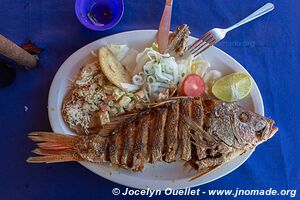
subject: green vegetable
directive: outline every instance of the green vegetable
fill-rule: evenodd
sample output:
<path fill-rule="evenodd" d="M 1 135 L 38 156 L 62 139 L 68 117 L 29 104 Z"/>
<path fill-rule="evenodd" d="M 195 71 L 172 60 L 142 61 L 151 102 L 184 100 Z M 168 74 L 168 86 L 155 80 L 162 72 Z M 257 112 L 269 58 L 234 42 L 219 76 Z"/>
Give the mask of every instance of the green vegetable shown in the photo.
<path fill-rule="evenodd" d="M 117 101 L 126 93 L 121 90 L 117 88 L 117 90 L 116 88 L 113 92 L 113 94 L 116 100 Z"/>
<path fill-rule="evenodd" d="M 131 98 L 127 96 L 123 96 L 120 100 L 119 102 L 119 106 L 121 107 L 125 107 L 126 106 L 131 102 Z"/>
<path fill-rule="evenodd" d="M 113 108 L 109 111 L 111 116 L 114 116 L 118 114 L 118 109 L 117 108 Z"/>

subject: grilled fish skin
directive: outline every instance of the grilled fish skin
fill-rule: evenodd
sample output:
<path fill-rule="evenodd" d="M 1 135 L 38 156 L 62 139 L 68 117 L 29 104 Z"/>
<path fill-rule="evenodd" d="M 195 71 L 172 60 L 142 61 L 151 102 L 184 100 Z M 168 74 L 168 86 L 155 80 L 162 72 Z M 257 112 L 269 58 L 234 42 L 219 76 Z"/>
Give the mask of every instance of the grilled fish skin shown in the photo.
<path fill-rule="evenodd" d="M 27 158 L 30 163 L 44 163 L 74 161 L 87 161 L 97 163 L 109 162 L 113 165 L 135 171 L 142 171 L 146 163 L 155 163 L 160 161 L 171 162 L 181 159 L 190 162 L 192 166 L 202 174 L 206 173 L 265 141 L 271 138 L 279 129 L 274 126 L 274 121 L 244 109 L 234 103 L 227 103 L 217 100 L 186 97 L 180 97 L 160 103 L 156 106 L 152 106 L 147 110 L 133 115 L 126 123 L 115 129 L 110 136 L 104 137 L 99 134 L 86 136 L 79 135 L 75 136 L 71 136 L 41 132 L 34 132 L 29 134 L 29 138 L 36 142 L 38 147 L 33 152 L 41 156 Z M 191 151 L 196 149 L 195 154 Z"/>
<path fill-rule="evenodd" d="M 180 103 L 180 108 L 181 114 L 180 112 L 179 131 L 179 136 L 180 146 L 179 150 L 181 151 L 181 159 L 185 161 L 189 161 L 191 158 L 191 140 L 190 129 L 189 125 L 185 122 L 186 119 L 190 119 L 191 117 L 191 111 L 192 101 L 189 99 L 183 99 Z"/>
<path fill-rule="evenodd" d="M 167 108 L 161 108 L 163 109 L 159 109 L 157 113 L 152 113 L 153 117 L 153 125 L 151 128 L 152 131 L 150 132 L 151 136 L 150 152 L 150 163 L 155 163 L 162 160 L 162 153 L 164 142 L 164 129 L 166 121 L 167 113 Z"/>
<path fill-rule="evenodd" d="M 122 152 L 121 163 L 121 167 L 126 168 L 130 168 L 132 167 L 133 157 L 133 152 L 135 143 L 136 135 L 137 131 L 135 125 L 136 125 L 135 122 L 133 122 L 128 124 L 128 128 L 125 130 L 124 147 Z M 118 133 L 117 134 L 118 136 Z"/>
<path fill-rule="evenodd" d="M 176 102 L 172 104 L 171 105 L 168 110 L 167 119 L 165 127 L 165 145 L 164 150 L 165 156 L 164 161 L 167 162 L 171 162 L 175 161 L 175 157 L 177 152 L 178 144 L 178 134 L 179 114 L 179 104 L 180 103 Z"/>
<path fill-rule="evenodd" d="M 204 110 L 203 109 L 202 101 L 199 99 L 197 100 L 196 98 L 194 105 L 193 103 L 191 110 L 192 108 L 192 116 L 191 116 L 193 120 L 197 122 L 198 126 L 203 127 Z M 196 150 L 197 158 L 199 160 L 204 159 L 206 154 L 205 152 L 205 148 L 200 146 L 201 145 L 194 145 Z M 198 141 L 200 141 L 201 137 L 201 134 L 194 134 L 196 138 L 194 138 Z M 191 131 L 192 132 L 194 132 L 193 128 Z"/>
<path fill-rule="evenodd" d="M 143 118 L 139 119 L 137 122 L 137 135 L 134 150 L 133 163 L 132 170 L 135 171 L 141 171 L 144 167 L 145 161 L 146 163 L 149 159 L 149 157 L 147 153 L 147 149 L 149 130 L 149 123 L 146 122 L 148 121 L 150 116 L 148 115 Z"/>

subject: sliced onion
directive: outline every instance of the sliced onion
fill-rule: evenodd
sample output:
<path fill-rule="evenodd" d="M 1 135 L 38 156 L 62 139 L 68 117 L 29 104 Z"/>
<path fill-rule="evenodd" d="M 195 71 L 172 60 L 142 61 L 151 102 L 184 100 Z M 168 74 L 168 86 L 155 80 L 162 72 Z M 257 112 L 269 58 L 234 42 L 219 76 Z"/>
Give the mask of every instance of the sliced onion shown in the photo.
<path fill-rule="evenodd" d="M 148 76 L 147 78 L 147 82 L 151 83 L 156 82 L 156 80 L 154 76 Z"/>
<path fill-rule="evenodd" d="M 135 68 L 132 73 L 132 74 L 136 74 L 142 71 L 143 69 L 143 67 L 145 64 L 149 59 L 148 54 L 147 54 L 149 50 L 150 52 L 151 48 L 146 48 L 144 51 L 138 54 L 137 53 L 136 59 L 136 63 L 137 63 Z"/>
<path fill-rule="evenodd" d="M 221 72 L 216 70 L 212 70 L 208 72 L 205 74 L 205 75 L 203 79 L 206 84 L 213 84 L 213 82 L 214 82 L 219 78 L 221 77 Z"/>
<path fill-rule="evenodd" d="M 141 76 L 145 77 L 145 76 L 144 72 L 139 72 L 138 74 Z"/>
<path fill-rule="evenodd" d="M 170 88 L 170 84 L 168 84 L 160 82 L 153 82 L 155 83 L 150 83 L 148 84 L 152 87 L 154 87 L 169 88 Z"/>
<path fill-rule="evenodd" d="M 146 80 L 145 79 L 143 76 L 139 75 L 134 75 L 132 78 L 132 80 L 135 85 L 139 85 L 140 86 L 144 84 Z"/>
<path fill-rule="evenodd" d="M 121 83 L 121 86 L 129 92 L 134 92 L 140 89 L 141 88 L 137 85 L 126 83 Z"/>
<path fill-rule="evenodd" d="M 148 61 L 147 64 L 146 62 L 143 68 L 144 69 L 143 71 L 145 75 L 153 75 L 155 73 L 155 69 L 154 69 L 153 65 L 155 65 L 155 60 L 150 60 L 152 61 Z"/>

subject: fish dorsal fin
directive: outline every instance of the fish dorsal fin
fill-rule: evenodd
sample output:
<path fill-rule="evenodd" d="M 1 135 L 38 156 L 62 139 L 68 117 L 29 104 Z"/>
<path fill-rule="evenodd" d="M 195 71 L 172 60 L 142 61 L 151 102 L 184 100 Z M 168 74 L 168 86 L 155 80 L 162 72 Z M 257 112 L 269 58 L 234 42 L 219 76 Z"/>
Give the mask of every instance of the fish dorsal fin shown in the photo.
<path fill-rule="evenodd" d="M 104 125 L 99 131 L 99 135 L 104 136 L 102 137 L 109 136 L 117 129 L 121 127 L 123 123 L 127 123 L 132 121 L 136 119 L 139 114 L 139 112 L 132 112 L 134 113 L 129 113 L 115 117 L 111 118 L 110 122 Z"/>
<path fill-rule="evenodd" d="M 163 106 L 170 103 L 173 103 L 179 100 L 184 99 L 188 99 L 192 97 L 184 96 L 180 96 L 176 97 L 172 97 L 166 100 L 160 101 L 161 102 L 147 103 L 143 105 L 146 106 L 148 108 L 153 108 Z"/>
<path fill-rule="evenodd" d="M 189 97 L 182 96 L 180 97 L 173 97 L 167 100 L 166 100 L 159 102 L 152 103 L 148 103 L 141 105 L 142 109 L 134 112 L 129 113 L 115 117 L 111 118 L 110 122 L 101 127 L 99 131 L 99 135 L 103 136 L 108 136 L 112 134 L 115 130 L 121 127 L 123 123 L 127 123 L 126 124 L 133 121 L 139 117 L 148 113 L 152 110 L 151 109 L 159 107 L 164 106 L 167 104 L 171 104 L 181 99 L 191 98 Z"/>

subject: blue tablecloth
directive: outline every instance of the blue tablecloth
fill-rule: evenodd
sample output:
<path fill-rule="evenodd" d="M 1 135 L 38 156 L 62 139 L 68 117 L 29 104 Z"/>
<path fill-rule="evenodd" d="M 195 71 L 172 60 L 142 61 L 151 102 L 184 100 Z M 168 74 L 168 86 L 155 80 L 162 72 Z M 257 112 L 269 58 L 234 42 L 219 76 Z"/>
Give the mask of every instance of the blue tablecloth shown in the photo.
<path fill-rule="evenodd" d="M 40 67 L 29 71 L 18 69 L 17 74 L 17 80 L 9 87 L 0 90 L 0 158 L 1 162 L 0 171 L 0 199 L 124 199 L 129 197 L 116 197 L 112 195 L 111 189 L 118 186 L 122 191 L 124 187 L 104 179 L 92 173 L 77 163 L 72 163 L 40 165 L 27 164 L 25 161 L 34 145 L 27 138 L 27 132 L 39 130 L 51 131 L 47 113 L 47 100 L 50 84 L 57 70 L 67 57 L 82 46 L 105 36 L 124 31 L 138 29 L 154 29 L 158 26 L 163 9 L 164 0 L 125 0 L 125 13 L 119 24 L 113 29 L 103 32 L 94 32 L 83 27 L 78 21 L 74 13 L 74 0 L 53 0 L 49 1 L 37 0 L 1 0 L 0 7 L 0 33 L 18 43 L 24 42 L 30 39 L 44 49 L 40 57 Z M 268 142 L 258 148 L 245 164 L 230 174 L 214 182 L 198 187 L 202 190 L 215 189 L 299 189 L 300 174 L 299 165 L 300 103 L 300 68 L 299 39 L 300 5 L 298 0 L 272 0 L 277 8 L 269 14 L 228 34 L 224 42 L 218 45 L 223 50 L 231 55 L 247 68 L 256 81 L 261 91 L 265 105 L 265 114 L 275 119 L 280 129 L 277 135 Z M 193 36 L 199 36 L 213 27 L 226 27 L 236 22 L 265 3 L 265 0 L 184 0 L 175 0 L 172 21 L 172 29 L 183 23 L 187 23 L 190 27 Z M 185 196 L 189 199 L 216 199 L 214 196 L 202 195 L 201 197 Z M 179 196 L 157 196 L 151 198 L 160 199 L 183 198 Z M 238 197 L 242 199 L 273 199 L 273 197 Z M 286 199 L 290 197 L 277 196 L 278 199 Z M 28 106 L 28 112 L 24 111 L 24 106 Z M 219 199 L 231 198 L 223 196 Z M 298 194 L 295 199 L 300 199 Z"/>

